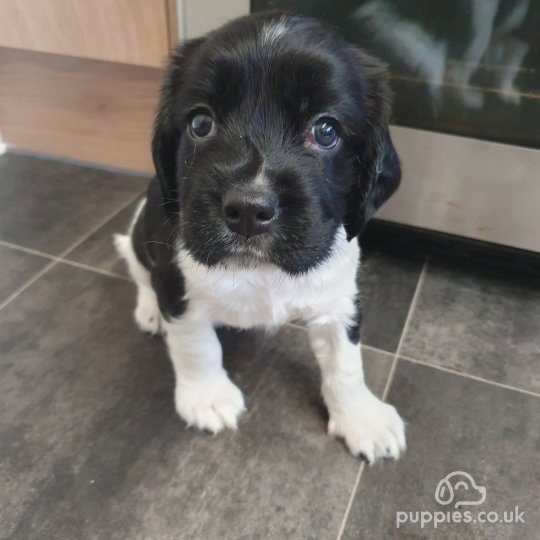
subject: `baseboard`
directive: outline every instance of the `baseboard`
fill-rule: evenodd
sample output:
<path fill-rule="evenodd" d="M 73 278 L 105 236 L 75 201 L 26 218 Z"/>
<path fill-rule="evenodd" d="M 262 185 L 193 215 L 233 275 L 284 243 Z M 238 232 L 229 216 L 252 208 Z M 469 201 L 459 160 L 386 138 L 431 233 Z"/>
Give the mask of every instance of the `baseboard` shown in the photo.
<path fill-rule="evenodd" d="M 0 47 L 0 130 L 7 146 L 50 155 L 148 173 L 153 173 L 150 144 L 154 116 L 163 72 L 159 69 L 25 51 Z"/>

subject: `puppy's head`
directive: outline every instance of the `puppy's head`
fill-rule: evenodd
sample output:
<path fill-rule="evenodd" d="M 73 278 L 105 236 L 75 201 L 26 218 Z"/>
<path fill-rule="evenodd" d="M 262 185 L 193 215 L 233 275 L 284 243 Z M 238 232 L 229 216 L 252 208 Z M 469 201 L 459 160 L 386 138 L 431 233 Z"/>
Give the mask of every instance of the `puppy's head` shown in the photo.
<path fill-rule="evenodd" d="M 349 240 L 357 236 L 373 213 L 397 188 L 400 178 L 399 162 L 388 133 L 389 95 L 385 71 L 375 60 L 345 42 L 330 29 L 311 19 L 279 14 L 261 14 L 238 19 L 203 38 L 184 43 L 173 56 L 162 92 L 153 141 L 153 156 L 168 217 L 178 220 L 179 240 L 197 261 L 210 266 L 234 261 L 246 263 L 269 262 L 292 274 L 302 273 L 320 264 L 331 252 L 337 232 L 343 226 Z"/>

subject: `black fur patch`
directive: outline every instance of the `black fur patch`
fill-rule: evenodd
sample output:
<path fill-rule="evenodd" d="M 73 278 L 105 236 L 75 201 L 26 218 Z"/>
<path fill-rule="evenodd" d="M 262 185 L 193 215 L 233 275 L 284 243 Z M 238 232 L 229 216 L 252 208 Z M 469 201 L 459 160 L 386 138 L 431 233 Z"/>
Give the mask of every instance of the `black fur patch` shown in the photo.
<path fill-rule="evenodd" d="M 355 310 L 355 315 L 353 321 L 351 325 L 347 327 L 347 332 L 349 340 L 354 344 L 359 344 L 361 337 L 362 313 L 362 303 L 361 298 L 358 292 L 354 300 Z M 360 265 L 357 270 L 357 282 L 359 281 Z"/>
<path fill-rule="evenodd" d="M 179 317 L 186 311 L 188 302 L 184 299 L 185 291 L 185 285 L 183 276 L 177 265 L 170 263 L 171 264 L 156 266 L 151 275 L 152 285 L 156 293 L 160 310 L 164 318 L 169 321 L 173 318 Z"/>
<path fill-rule="evenodd" d="M 354 344 L 358 344 L 360 342 L 361 334 L 361 325 L 362 319 L 361 304 L 361 300 L 358 294 L 355 300 L 355 305 L 356 311 L 354 323 L 350 326 L 347 327 L 347 332 L 349 340 Z"/>
<path fill-rule="evenodd" d="M 140 262 L 150 271 L 152 285 L 156 293 L 160 310 L 166 320 L 181 316 L 187 308 L 187 302 L 184 298 L 185 294 L 185 281 L 176 261 L 176 249 L 173 243 L 177 237 L 178 224 L 165 210 L 160 186 L 158 181 L 155 177 L 150 183 L 147 193 L 147 201 L 135 224 L 132 235 L 132 241 L 135 253 Z"/>
<path fill-rule="evenodd" d="M 257 238 L 258 256 L 292 274 L 304 273 L 320 264 L 330 255 L 338 227 L 344 226 L 350 239 L 358 235 L 375 210 L 393 193 L 400 181 L 399 162 L 387 129 L 390 95 L 385 71 L 374 59 L 348 44 L 330 28 L 312 19 L 273 12 L 253 15 L 235 20 L 207 36 L 183 44 L 172 57 L 162 93 L 153 139 L 153 155 L 161 191 L 161 204 L 177 227 L 173 232 L 197 261 L 210 267 L 238 256 L 247 261 L 254 248 L 226 226 L 221 204 L 229 190 L 244 189 L 261 173 L 265 179 L 265 187 L 278 202 L 278 212 L 270 231 Z M 333 150 L 323 150 L 308 142 L 311 126 L 320 115 L 331 117 L 341 138 Z M 202 109 L 214 118 L 216 127 L 215 136 L 195 141 L 187 128 L 193 114 Z M 272 38 L 272 27 L 277 24 L 286 30 Z"/>

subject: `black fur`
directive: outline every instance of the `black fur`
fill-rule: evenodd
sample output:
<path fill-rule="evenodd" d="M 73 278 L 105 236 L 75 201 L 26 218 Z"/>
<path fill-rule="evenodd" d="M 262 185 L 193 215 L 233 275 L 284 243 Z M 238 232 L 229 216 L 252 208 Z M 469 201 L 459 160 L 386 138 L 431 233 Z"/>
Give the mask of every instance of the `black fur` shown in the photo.
<path fill-rule="evenodd" d="M 354 344 L 358 344 L 360 342 L 361 334 L 362 314 L 362 310 L 361 299 L 358 293 L 355 299 L 355 315 L 353 323 L 347 327 L 347 332 L 349 340 Z"/>
<path fill-rule="evenodd" d="M 187 302 L 184 298 L 185 294 L 185 287 L 184 278 L 175 260 L 176 250 L 174 244 L 177 234 L 178 225 L 166 212 L 160 185 L 156 177 L 150 184 L 147 191 L 147 202 L 137 219 L 132 234 L 132 242 L 136 256 L 151 274 L 151 283 L 156 293 L 161 313 L 167 320 L 182 315 L 187 307 Z"/>
<path fill-rule="evenodd" d="M 185 302 L 170 303 L 172 298 L 182 298 L 184 290 L 183 278 L 171 263 L 174 244 L 184 246 L 199 263 L 210 266 L 224 264 L 233 259 L 255 263 L 263 259 L 291 274 L 304 273 L 322 262 L 330 255 L 337 229 L 344 225 L 349 240 L 356 237 L 376 210 L 396 189 L 400 180 L 399 161 L 388 132 L 390 94 L 385 70 L 377 61 L 347 43 L 330 28 L 312 19 L 268 12 L 237 19 L 205 37 L 183 43 L 172 57 L 162 91 L 152 146 L 158 181 L 152 183 L 145 212 L 140 218 L 145 225 L 136 224 L 136 253 L 148 256 L 145 263 L 151 270 L 153 283 L 166 313 L 173 317 L 185 308 Z M 222 216 L 222 201 L 227 190 L 248 185 L 262 171 L 278 204 L 278 216 L 270 232 L 246 242 L 228 229 Z M 323 114 L 336 119 L 341 142 L 334 150 L 318 150 L 306 143 L 306 137 L 316 117 Z M 218 124 L 215 137 L 196 142 L 188 135 L 186 128 L 194 112 L 202 107 L 211 111 Z M 287 31 L 271 42 L 263 41 L 264 31 L 276 23 L 284 23 Z"/>

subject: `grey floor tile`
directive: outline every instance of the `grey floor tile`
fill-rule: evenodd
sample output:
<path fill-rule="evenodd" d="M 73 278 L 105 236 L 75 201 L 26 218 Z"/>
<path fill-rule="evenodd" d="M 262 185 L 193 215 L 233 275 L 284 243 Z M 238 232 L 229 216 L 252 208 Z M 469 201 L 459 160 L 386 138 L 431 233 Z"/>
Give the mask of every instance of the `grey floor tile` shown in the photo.
<path fill-rule="evenodd" d="M 159 340 L 152 340 L 135 331 L 128 308 L 134 292 L 130 284 L 66 266 L 59 265 L 47 273 L 0 312 L 0 369 L 1 467 L 0 538 L 22 527 L 18 538 L 32 538 L 28 528 L 37 527 L 34 537 L 39 537 L 46 520 L 36 521 L 41 506 L 67 487 L 68 477 L 74 482 L 81 480 L 71 466 L 76 457 L 92 455 L 92 449 L 101 442 L 112 441 L 119 430 L 126 443 L 125 455 L 118 460 L 114 446 L 105 448 L 104 461 L 110 465 L 109 476 L 118 479 L 126 469 L 113 467 L 130 461 L 129 451 L 138 452 L 163 424 L 154 418 L 162 416 L 172 419 L 172 375 Z M 124 414 L 129 400 L 133 406 L 133 415 Z"/>
<path fill-rule="evenodd" d="M 540 277 L 529 276 L 471 263 L 451 267 L 447 264 L 430 262 L 411 324 L 402 349 L 403 355 L 514 386 L 540 392 Z"/>
<path fill-rule="evenodd" d="M 403 458 L 397 462 L 365 469 L 351 511 L 343 539 L 355 540 L 380 538 L 489 539 L 538 539 L 540 496 L 540 425 L 538 421 L 540 410 L 539 398 L 400 360 L 389 396 L 389 402 L 395 404 L 408 423 L 408 449 Z M 471 510 L 475 520 L 478 512 L 496 512 L 513 511 L 516 505 L 524 513 L 525 523 L 509 524 L 454 523 L 441 525 L 435 531 L 430 523 L 422 529 L 417 523 L 407 523 L 396 529 L 396 512 L 436 511 L 453 512 L 457 501 L 474 501 L 479 493 L 472 489 L 457 488 L 454 499 L 448 506 L 435 502 L 435 492 L 439 481 L 453 471 L 462 471 L 471 475 L 476 484 L 486 488 L 486 501 L 479 506 L 462 506 L 459 511 Z"/>
<path fill-rule="evenodd" d="M 59 264 L 1 312 L 0 365 L 1 468 L 0 536 L 16 539 L 155 538 L 215 538 L 229 529 L 236 538 L 283 538 L 283 533 L 297 531 L 305 537 L 315 537 L 311 525 L 321 526 L 322 537 L 335 535 L 358 465 L 341 443 L 326 436 L 326 417 L 319 392 L 318 372 L 303 330 L 284 329 L 274 337 L 260 332 L 220 331 L 226 368 L 245 393 L 249 409 L 238 430 L 213 437 L 186 428 L 173 411 L 173 376 L 162 341 L 139 333 L 132 322 L 133 287 L 128 283 Z M 392 360 L 391 356 L 365 351 L 367 377 L 375 390 L 382 391 Z"/>
<path fill-rule="evenodd" d="M 0 239 L 55 255 L 58 254 L 83 235 L 96 226 L 138 193 L 142 193 L 148 181 L 142 177 L 95 169 L 62 162 L 8 153 L 0 156 Z"/>
<path fill-rule="evenodd" d="M 176 489 L 185 485 L 204 486 L 204 465 L 210 479 L 227 442 L 186 428 L 173 411 L 173 375 L 162 340 L 141 334 L 131 321 L 135 290 L 131 284 L 67 266 L 57 265 L 0 312 L 0 470 L 0 537 L 68 539 L 77 538 L 126 538 L 125 530 L 139 522 L 136 512 L 141 502 L 150 523 L 155 508 L 168 493 L 183 493 L 183 503 L 190 501 L 190 491 Z M 220 336 L 223 343 L 226 367 L 245 392 L 248 400 L 267 364 L 258 361 L 258 352 L 266 339 L 262 332 L 248 333 L 222 329 Z M 177 538 L 178 506 L 173 515 L 158 521 L 159 529 L 172 538 Z M 135 500 L 133 494 L 142 493 L 141 500 Z"/>
<path fill-rule="evenodd" d="M 99 229 L 72 251 L 68 254 L 67 259 L 94 267 L 128 277 L 128 272 L 125 262 L 120 258 L 113 245 L 113 234 L 118 233 L 126 233 L 133 218 L 136 209 L 143 197 L 139 198 Z"/>
<path fill-rule="evenodd" d="M 361 269 L 359 287 L 363 304 L 362 337 L 362 342 L 373 347 L 392 352 L 396 352 L 423 265 L 424 261 L 423 257 L 392 253 L 385 253 L 372 248 L 364 250 L 363 263 Z"/>
<path fill-rule="evenodd" d="M 194 499 L 196 503 L 178 524 L 180 538 L 282 539 L 291 538 L 335 539 L 360 463 L 350 455 L 342 442 L 326 435 L 327 414 L 321 397 L 318 368 L 309 348 L 305 331 L 286 328 L 270 339 L 259 360 L 269 364 L 253 399 L 248 400 L 248 412 L 240 427 L 239 434 L 226 434 L 223 450 L 219 450 L 219 464 L 212 479 L 196 492 Z M 392 361 L 392 356 L 366 351 L 364 355 L 368 382 L 375 391 L 382 392 Z"/>
<path fill-rule="evenodd" d="M 51 261 L 45 258 L 22 252 L 8 247 L 0 246 L 0 264 L 1 268 L 0 275 L 0 304 L 19 287 Z"/>

